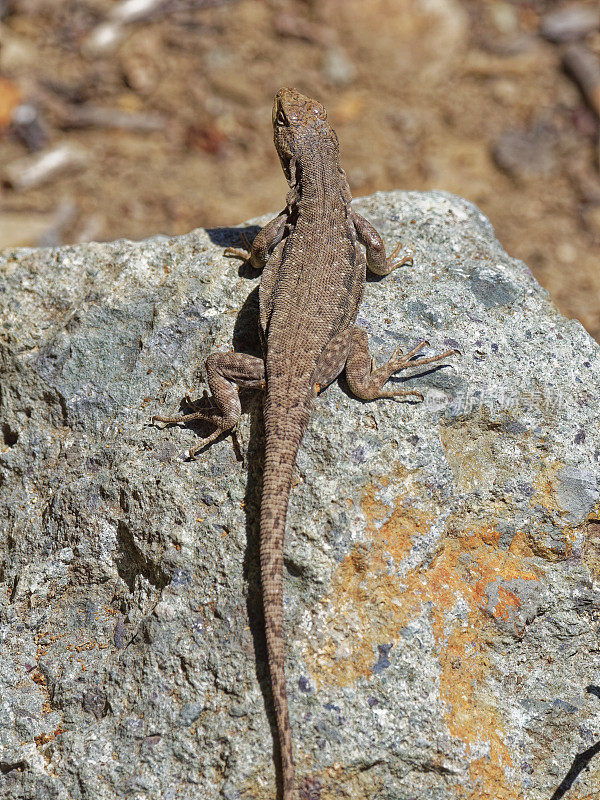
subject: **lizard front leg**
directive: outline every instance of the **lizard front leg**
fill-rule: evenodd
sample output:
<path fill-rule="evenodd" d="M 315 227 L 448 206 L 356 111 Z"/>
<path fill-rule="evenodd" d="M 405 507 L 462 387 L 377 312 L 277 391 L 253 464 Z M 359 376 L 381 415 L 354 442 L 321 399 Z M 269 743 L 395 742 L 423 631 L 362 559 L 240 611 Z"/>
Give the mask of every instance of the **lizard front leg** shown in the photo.
<path fill-rule="evenodd" d="M 255 237 L 251 245 L 242 231 L 241 237 L 243 244 L 248 252 L 229 247 L 224 250 L 224 256 L 231 258 L 237 258 L 246 261 L 250 266 L 259 271 L 263 269 L 271 252 L 284 237 L 286 225 L 289 217 L 288 210 L 284 209 L 280 214 L 264 226 Z"/>
<path fill-rule="evenodd" d="M 185 398 L 196 409 L 193 413 L 172 417 L 156 415 L 152 417 L 152 422 L 179 423 L 200 420 L 209 422 L 215 425 L 216 430 L 185 453 L 191 459 L 200 450 L 214 441 L 223 434 L 235 428 L 241 415 L 241 406 L 236 386 L 247 388 L 263 388 L 265 379 L 264 361 L 260 358 L 241 353 L 231 352 L 228 353 L 213 353 L 206 359 L 206 370 L 208 383 L 212 394 L 209 399 L 214 403 L 212 408 L 198 409 L 198 404 Z"/>
<path fill-rule="evenodd" d="M 398 257 L 401 248 L 400 243 L 390 256 L 386 257 L 385 245 L 382 238 L 375 228 L 364 218 L 356 212 L 352 211 L 352 217 L 358 240 L 365 248 L 368 269 L 375 274 L 383 276 L 388 274 L 395 269 L 405 264 L 413 264 L 412 256 Z"/>

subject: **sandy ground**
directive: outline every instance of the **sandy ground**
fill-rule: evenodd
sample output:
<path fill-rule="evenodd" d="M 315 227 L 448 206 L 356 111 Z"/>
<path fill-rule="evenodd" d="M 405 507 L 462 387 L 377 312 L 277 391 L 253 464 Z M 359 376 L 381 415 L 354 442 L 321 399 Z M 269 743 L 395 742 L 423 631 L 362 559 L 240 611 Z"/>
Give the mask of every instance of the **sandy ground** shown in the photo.
<path fill-rule="evenodd" d="M 564 313 L 577 318 L 600 340 L 600 180 L 598 174 L 598 119 L 561 66 L 564 46 L 545 41 L 538 29 L 545 15 L 568 5 L 563 2 L 479 0 L 191 0 L 155 0 L 149 16 L 119 23 L 124 3 L 108 0 L 0 0 L 0 247 L 28 244 L 51 244 L 183 232 L 200 225 L 228 225 L 281 207 L 286 188 L 272 143 L 270 113 L 273 94 L 281 85 L 292 85 L 324 102 L 341 141 L 343 161 L 355 196 L 383 189 L 446 189 L 475 201 L 490 218 L 507 251 L 527 262 Z M 63 163 L 31 185 L 31 160 L 61 147 Z M 592 30 L 584 41 L 591 53 L 600 54 L 600 32 Z M 578 4 L 593 9 L 597 2 Z"/>

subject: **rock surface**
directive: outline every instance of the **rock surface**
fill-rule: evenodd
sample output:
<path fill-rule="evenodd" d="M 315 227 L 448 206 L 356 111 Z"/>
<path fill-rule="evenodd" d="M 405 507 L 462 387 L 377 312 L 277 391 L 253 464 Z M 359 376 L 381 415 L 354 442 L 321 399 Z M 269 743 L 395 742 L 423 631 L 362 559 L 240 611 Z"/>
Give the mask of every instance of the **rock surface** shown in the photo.
<path fill-rule="evenodd" d="M 600 619 L 599 348 L 578 323 L 562 318 L 523 264 L 505 255 L 486 219 L 470 203 L 448 195 L 390 193 L 357 203 L 392 246 L 401 237 L 416 264 L 368 285 L 359 317 L 379 361 L 425 337 L 436 350 L 459 346 L 463 358 L 408 382 L 426 390 L 425 403 L 360 402 L 348 396 L 342 379 L 318 398 L 298 461 L 287 532 L 285 589 L 290 703 L 302 800 L 481 800 L 585 800 L 598 797 L 600 770 Z M 238 236 L 230 229 L 146 240 L 4 253 L 0 260 L 1 343 L 0 713 L 0 794 L 11 800 L 218 800 L 274 800 L 273 742 L 260 611 L 257 541 L 262 429 L 259 397 L 248 392 L 236 451 L 227 437 L 188 463 L 180 455 L 194 443 L 199 429 L 151 427 L 151 413 L 178 413 L 184 393 L 198 394 L 204 360 L 211 351 L 231 346 L 256 353 L 256 279 L 221 254 Z"/>

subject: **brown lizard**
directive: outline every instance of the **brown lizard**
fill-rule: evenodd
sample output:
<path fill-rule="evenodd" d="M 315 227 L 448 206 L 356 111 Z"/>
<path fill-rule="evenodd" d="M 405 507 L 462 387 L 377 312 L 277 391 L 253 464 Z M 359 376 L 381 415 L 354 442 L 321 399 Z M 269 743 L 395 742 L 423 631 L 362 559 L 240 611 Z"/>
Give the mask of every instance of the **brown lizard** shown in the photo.
<path fill-rule="evenodd" d="M 387 363 L 377 367 L 369 351 L 366 332 L 355 323 L 365 284 L 367 270 L 383 276 L 412 259 L 397 257 L 399 246 L 388 259 L 379 233 L 352 208 L 348 182 L 339 161 L 339 140 L 328 122 L 325 107 L 291 88 L 282 88 L 275 97 L 273 111 L 274 142 L 290 188 L 285 208 L 258 233 L 247 253 L 228 248 L 225 255 L 245 259 L 262 274 L 259 292 L 259 321 L 263 358 L 235 352 L 210 354 L 205 364 L 214 407 L 178 417 L 155 416 L 153 420 L 174 423 L 208 419 L 216 430 L 186 454 L 191 456 L 237 425 L 242 410 L 235 386 L 264 388 L 265 453 L 260 522 L 260 561 L 268 659 L 281 756 L 283 800 L 293 800 L 295 776 L 284 667 L 283 602 L 283 543 L 288 502 L 296 456 L 308 421 L 313 398 L 345 370 L 348 386 L 355 395 L 364 400 L 422 395 L 416 390 L 384 390 L 387 379 L 398 371 L 440 361 L 456 352 L 452 350 L 429 357 L 415 357 L 427 343 L 421 342 L 406 354 L 396 351 Z"/>

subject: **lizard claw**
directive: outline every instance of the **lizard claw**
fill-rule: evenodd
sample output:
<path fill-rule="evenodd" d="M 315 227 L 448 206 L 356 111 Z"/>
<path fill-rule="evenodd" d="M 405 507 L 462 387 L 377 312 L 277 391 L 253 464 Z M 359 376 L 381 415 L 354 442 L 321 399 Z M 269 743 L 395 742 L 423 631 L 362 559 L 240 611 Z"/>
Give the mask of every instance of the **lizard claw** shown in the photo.
<path fill-rule="evenodd" d="M 393 399 L 415 397 L 417 402 L 424 402 L 424 395 L 420 392 L 416 390 L 394 390 L 396 391 L 385 392 L 380 394 L 379 397 Z"/>
<path fill-rule="evenodd" d="M 231 247 L 227 247 L 224 251 L 223 255 L 228 258 L 234 258 L 239 259 L 245 261 L 249 258 L 249 254 L 241 250 Z"/>
<path fill-rule="evenodd" d="M 251 244 L 243 231 L 240 235 L 243 250 L 238 249 L 231 247 L 226 248 L 223 254 L 225 257 L 232 258 L 236 258 L 245 261 L 250 258 Z"/>
<path fill-rule="evenodd" d="M 387 259 L 387 267 L 390 272 L 404 265 L 413 265 L 413 257 L 409 255 L 400 258 L 398 255 L 402 248 L 402 244 L 399 242 L 394 250 Z"/>

